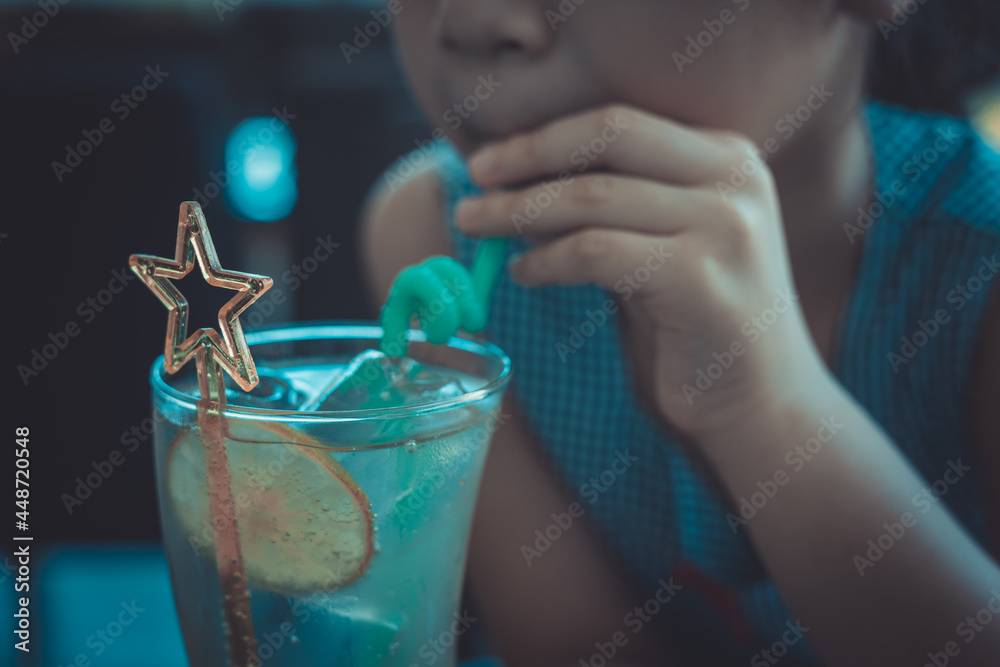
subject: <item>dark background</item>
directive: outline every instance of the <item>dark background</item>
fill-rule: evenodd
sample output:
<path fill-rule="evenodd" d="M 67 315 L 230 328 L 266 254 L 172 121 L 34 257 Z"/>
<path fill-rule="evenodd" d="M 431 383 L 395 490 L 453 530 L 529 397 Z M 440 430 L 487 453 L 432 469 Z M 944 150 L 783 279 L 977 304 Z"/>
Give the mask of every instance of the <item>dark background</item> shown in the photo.
<path fill-rule="evenodd" d="M 289 306 L 265 319 L 356 319 L 373 317 L 358 279 L 355 231 L 360 206 L 369 187 L 392 161 L 430 133 L 409 98 L 385 30 L 348 64 L 338 45 L 370 19 L 368 4 L 360 1 L 290 2 L 243 1 L 219 17 L 211 2 L 94 2 L 71 0 L 15 54 L 7 37 L 0 46 L 0 127 L 4 128 L 0 260 L 3 269 L 4 437 L 12 447 L 14 425 L 31 427 L 31 532 L 37 542 L 159 539 L 150 441 L 122 443 L 123 437 L 150 415 L 148 369 L 163 347 L 167 311 L 136 278 L 98 312 L 80 304 L 98 295 L 127 265 L 128 255 L 137 252 L 172 257 L 179 206 L 225 167 L 222 147 L 230 131 L 243 119 L 286 107 L 297 143 L 298 201 L 290 217 L 275 223 L 241 222 L 218 196 L 204 208 L 224 268 L 270 274 L 289 297 Z M 197 271 L 178 284 L 192 303 L 191 327 L 211 326 L 215 311 L 232 293 L 207 289 Z M 67 144 L 76 144 L 108 116 L 116 126 L 73 171 L 57 179 L 51 162 L 65 162 Z M 110 110 L 113 100 L 142 82 L 147 65 L 170 73 L 123 121 Z M 341 246 L 293 292 L 280 276 L 314 251 L 319 236 Z M 72 321 L 80 330 L 41 372 L 23 381 L 18 369 Z M 65 505 L 84 479 L 118 450 L 124 460 L 81 504 Z M 0 6 L 0 35 L 22 30 L 22 17 L 40 11 L 35 3 L 5 2 Z"/>

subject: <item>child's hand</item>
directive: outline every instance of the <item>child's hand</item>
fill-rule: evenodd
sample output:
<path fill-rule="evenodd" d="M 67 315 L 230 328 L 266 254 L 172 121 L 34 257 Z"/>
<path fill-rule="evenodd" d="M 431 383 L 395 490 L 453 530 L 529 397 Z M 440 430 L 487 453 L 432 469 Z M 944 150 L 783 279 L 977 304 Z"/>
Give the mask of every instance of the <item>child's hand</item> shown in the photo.
<path fill-rule="evenodd" d="M 470 159 L 470 174 L 489 194 L 462 202 L 456 214 L 460 229 L 475 236 L 528 236 L 538 244 L 510 267 L 515 280 L 528 286 L 594 283 L 617 293 L 627 315 L 639 317 L 638 335 L 625 343 L 642 352 L 638 363 L 651 369 L 648 390 L 663 418 L 695 439 L 733 432 L 762 406 L 798 395 L 799 390 L 828 378 L 795 297 L 777 194 L 769 169 L 758 160 L 752 141 L 722 132 L 698 130 L 630 108 L 615 106 L 555 121 L 538 131 L 513 137 L 482 149 Z M 722 190 L 719 183 L 731 184 L 734 168 L 752 173 L 741 187 Z M 529 181 L 535 185 L 499 191 Z"/>

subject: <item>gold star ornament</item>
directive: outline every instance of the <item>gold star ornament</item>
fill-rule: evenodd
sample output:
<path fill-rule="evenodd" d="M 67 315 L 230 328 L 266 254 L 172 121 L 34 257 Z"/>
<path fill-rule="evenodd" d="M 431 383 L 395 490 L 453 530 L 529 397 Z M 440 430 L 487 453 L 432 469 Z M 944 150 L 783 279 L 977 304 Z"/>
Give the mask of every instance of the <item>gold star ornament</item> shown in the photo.
<path fill-rule="evenodd" d="M 135 254 L 130 257 L 130 268 L 169 310 L 165 347 L 165 368 L 168 373 L 174 374 L 193 357 L 198 356 L 199 378 L 204 397 L 206 388 L 213 395 L 221 378 L 215 378 L 215 363 L 222 367 L 245 392 L 258 385 L 258 377 L 239 318 L 240 314 L 274 284 L 270 277 L 222 269 L 200 205 L 196 202 L 181 203 L 174 260 L 147 255 Z M 183 278 L 194 268 L 196 261 L 203 277 L 210 285 L 238 292 L 218 311 L 219 333 L 212 328 L 201 328 L 187 336 L 187 326 L 189 311 L 188 302 L 171 281 Z M 206 382 L 204 375 L 208 375 L 211 382 Z M 224 392 L 217 398 L 224 400 Z"/>

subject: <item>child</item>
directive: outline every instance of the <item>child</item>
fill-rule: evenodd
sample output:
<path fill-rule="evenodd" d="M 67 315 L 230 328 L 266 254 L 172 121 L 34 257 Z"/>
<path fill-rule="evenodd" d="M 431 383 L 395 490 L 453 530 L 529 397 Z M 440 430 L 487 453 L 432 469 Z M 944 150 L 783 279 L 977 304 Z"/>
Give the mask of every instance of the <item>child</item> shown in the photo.
<path fill-rule="evenodd" d="M 468 265 L 479 237 L 510 236 L 514 254 L 494 297 L 488 335 L 512 357 L 516 376 L 485 472 L 470 551 L 467 580 L 474 614 L 493 651 L 512 667 L 588 665 L 989 665 L 1000 664 L 1000 594 L 1000 449 L 1000 306 L 994 286 L 1000 253 L 1000 161 L 961 119 L 906 110 L 883 102 L 956 112 L 971 87 L 996 75 L 997 9 L 992 1 L 857 0 L 422 0 L 401 5 L 393 26 L 406 73 L 423 110 L 449 135 L 422 172 L 375 194 L 365 216 L 363 241 L 373 299 L 380 304 L 399 269 L 435 254 L 452 254 Z"/>

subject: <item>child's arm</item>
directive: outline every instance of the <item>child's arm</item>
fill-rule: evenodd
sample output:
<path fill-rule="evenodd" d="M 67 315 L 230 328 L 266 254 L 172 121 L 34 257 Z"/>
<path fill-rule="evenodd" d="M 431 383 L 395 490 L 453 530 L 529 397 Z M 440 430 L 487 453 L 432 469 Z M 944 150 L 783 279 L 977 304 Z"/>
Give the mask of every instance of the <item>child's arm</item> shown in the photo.
<path fill-rule="evenodd" d="M 656 644 L 658 632 L 654 625 L 634 635 L 622 621 L 630 611 L 649 597 L 636 591 L 622 575 L 619 566 L 591 530 L 586 515 L 576 519 L 544 553 L 524 555 L 522 545 L 535 549 L 536 532 L 554 523 L 553 515 L 567 515 L 574 500 L 561 487 L 541 460 L 511 399 L 504 409 L 512 418 L 495 432 L 481 488 L 470 547 L 469 583 L 474 602 L 483 612 L 484 624 L 506 664 L 515 667 L 577 667 L 581 658 L 586 662 L 596 650 L 595 643 L 609 644 L 616 633 L 624 633 L 630 643 L 616 655 L 615 663 L 630 660 L 654 667 L 668 667 L 677 663 L 667 661 Z"/>
<path fill-rule="evenodd" d="M 810 638 L 820 647 L 831 665 L 924 664 L 933 653 L 938 661 L 962 655 L 957 664 L 994 665 L 1000 657 L 1000 626 L 986 623 L 1000 611 L 1000 576 L 995 561 L 981 549 L 927 487 L 940 478 L 946 486 L 965 481 L 961 477 L 972 474 L 980 480 L 986 501 L 994 559 L 1000 535 L 998 491 L 1000 428 L 1000 302 L 995 301 L 980 337 L 977 378 L 970 394 L 974 401 L 970 413 L 977 449 L 974 460 L 957 459 L 934 480 L 923 480 L 874 421 L 843 389 L 832 383 L 802 395 L 802 400 L 773 405 L 735 431 L 704 444 L 732 497 L 750 497 L 759 481 L 772 480 L 775 470 L 788 470 L 788 453 L 815 436 L 820 420 L 842 424 L 835 436 L 819 453 L 803 463 L 793 479 L 745 526 L 787 600 L 811 629 Z"/>
<path fill-rule="evenodd" d="M 960 651 L 962 665 L 993 665 L 1000 657 L 1000 625 L 994 623 L 975 630 L 977 613 L 991 605 L 1000 612 L 1000 572 L 991 557 L 968 535 L 940 501 L 924 490 L 936 480 L 924 480 L 874 420 L 832 379 L 811 391 L 803 386 L 799 401 L 773 403 L 729 432 L 700 444 L 732 498 L 749 497 L 760 490 L 757 483 L 774 481 L 776 471 L 788 471 L 790 454 L 801 468 L 745 526 L 777 587 L 809 632 L 808 636 L 831 666 L 926 664 L 929 654 Z M 941 470 L 940 479 L 957 483 L 960 475 L 976 474 L 987 487 L 994 485 L 1000 469 L 959 458 L 954 468 Z M 836 427 L 836 435 L 811 459 L 792 453 L 818 434 L 823 420 Z M 979 443 L 995 451 L 997 443 L 996 407 L 1000 397 L 995 374 L 990 392 L 992 440 Z"/>
<path fill-rule="evenodd" d="M 1000 587 L 1000 569 L 939 502 L 914 503 L 926 484 L 890 439 L 827 370 L 795 299 L 776 187 L 769 169 L 757 161 L 750 140 L 692 128 L 633 109 L 617 107 L 579 114 L 484 149 L 470 160 L 471 175 L 489 194 L 458 209 L 458 223 L 467 233 L 486 236 L 513 235 L 511 218 L 561 175 L 562 190 L 526 229 L 538 242 L 511 270 L 516 280 L 526 285 L 595 283 L 609 290 L 628 284 L 627 308 L 645 324 L 639 344 L 650 352 L 650 397 L 663 418 L 688 436 L 698 455 L 707 460 L 732 498 L 750 497 L 785 471 L 784 484 L 741 530 L 747 530 L 774 581 L 827 664 L 839 667 L 870 665 L 923 665 L 931 654 L 961 653 L 961 665 L 999 664 L 1000 618 L 988 625 L 975 617 Z M 992 372 L 979 419 L 982 448 L 996 452 L 999 332 L 990 336 Z M 789 455 L 819 435 L 829 442 L 788 480 Z M 739 357 L 706 388 L 697 371 L 720 364 L 720 353 Z M 864 566 L 870 542 L 889 532 L 890 544 L 871 566 Z M 601 137 L 603 151 L 591 151 L 581 173 L 575 160 Z M 978 475 L 989 485 L 998 471 L 996 465 Z M 747 345 L 746 324 L 753 322 L 759 336 Z M 732 186 L 733 168 L 751 176 Z M 972 474 L 957 467 L 941 475 Z M 1000 594 L 991 604 L 1000 613 Z"/>
<path fill-rule="evenodd" d="M 528 565 L 520 546 L 534 546 L 536 528 L 543 530 L 553 521 L 551 513 L 565 514 L 574 499 L 562 491 L 531 446 L 524 423 L 513 407 L 512 395 L 507 398 L 503 412 L 506 417 L 495 432 L 481 486 L 470 547 L 467 579 L 480 620 L 500 657 L 511 667 L 558 667 L 573 665 L 595 653 L 594 642 L 609 641 L 622 627 L 622 618 L 646 597 L 634 593 L 617 566 L 582 519 L 576 519 L 551 548 Z M 364 217 L 361 244 L 372 302 L 381 305 L 398 270 L 432 255 L 450 254 L 450 245 L 445 234 L 441 196 L 435 176 L 427 172 L 392 192 L 374 196 Z M 632 639 L 620 658 L 640 660 L 649 665 L 668 665 L 657 650 L 655 628 Z"/>

